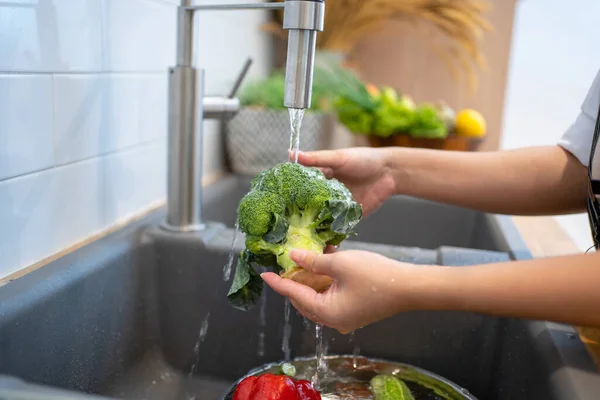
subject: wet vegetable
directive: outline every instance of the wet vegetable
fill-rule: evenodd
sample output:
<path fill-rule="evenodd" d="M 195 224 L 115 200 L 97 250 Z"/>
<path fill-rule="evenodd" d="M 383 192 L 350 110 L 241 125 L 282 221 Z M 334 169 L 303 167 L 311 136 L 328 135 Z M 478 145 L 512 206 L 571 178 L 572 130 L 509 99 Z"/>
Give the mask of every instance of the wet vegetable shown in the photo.
<path fill-rule="evenodd" d="M 262 295 L 263 281 L 253 267 L 259 265 L 269 268 L 283 277 L 309 286 L 319 292 L 325 291 L 332 284 L 332 279 L 326 276 L 315 274 L 300 267 L 291 259 L 290 252 L 294 249 L 303 249 L 322 253 L 328 245 L 338 245 L 348 237 L 355 235 L 354 228 L 362 218 L 362 206 L 355 201 L 347 187 L 336 179 L 327 179 L 319 169 L 288 162 L 273 166 L 258 175 L 252 180 L 251 189 L 241 200 L 237 211 L 240 230 L 245 234 L 245 248 L 239 255 L 234 278 L 228 294 L 228 300 L 231 306 L 243 311 L 251 310 Z"/>
<path fill-rule="evenodd" d="M 295 373 L 295 368 L 290 364 L 285 363 L 281 366 L 278 374 L 267 373 L 257 376 L 251 376 L 244 379 L 237 386 L 233 396 L 233 400 L 321 400 L 320 393 L 313 387 L 312 383 L 306 380 L 298 380 L 294 379 Z"/>
<path fill-rule="evenodd" d="M 392 375 L 376 375 L 371 381 L 371 389 L 375 400 L 415 400 L 408 386 L 403 381 Z"/>

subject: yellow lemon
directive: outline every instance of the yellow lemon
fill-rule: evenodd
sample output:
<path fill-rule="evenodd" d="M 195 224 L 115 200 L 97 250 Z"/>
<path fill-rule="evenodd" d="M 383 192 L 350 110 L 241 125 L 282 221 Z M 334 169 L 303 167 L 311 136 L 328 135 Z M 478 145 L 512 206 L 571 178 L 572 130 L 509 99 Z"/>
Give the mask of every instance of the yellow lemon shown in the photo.
<path fill-rule="evenodd" d="M 486 122 L 483 116 L 475 110 L 471 109 L 464 109 L 459 112 L 456 117 L 455 130 L 457 135 L 462 136 L 475 137 L 479 138 L 485 136 L 487 128 Z"/>

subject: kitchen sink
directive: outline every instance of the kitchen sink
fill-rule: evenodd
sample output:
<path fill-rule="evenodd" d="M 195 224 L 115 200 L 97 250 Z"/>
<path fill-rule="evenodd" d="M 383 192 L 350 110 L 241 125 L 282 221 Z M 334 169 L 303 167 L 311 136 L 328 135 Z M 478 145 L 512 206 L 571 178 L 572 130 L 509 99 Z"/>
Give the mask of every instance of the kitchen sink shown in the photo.
<path fill-rule="evenodd" d="M 249 178 L 229 176 L 204 189 L 203 218 L 210 223 L 204 232 L 180 234 L 167 232 L 158 227 L 164 218 L 163 209 L 0 287 L 0 398 L 28 399 L 32 398 L 190 399 L 220 400 L 231 384 L 254 368 L 283 359 L 284 316 L 285 300 L 265 286 L 262 303 L 246 313 L 230 307 L 225 298 L 231 282 L 224 281 L 223 272 L 233 244 L 236 204 L 249 188 Z M 596 400 L 600 392 L 600 375 L 573 327 L 540 321 L 500 318 L 461 312 L 409 312 L 356 331 L 353 339 L 329 329 L 323 330 L 329 354 L 351 354 L 356 345 L 361 355 L 410 364 L 433 372 L 465 388 L 480 400 Z M 530 258 L 531 256 L 509 218 L 405 197 L 395 197 L 359 224 L 358 235 L 341 247 L 368 249 L 396 259 L 421 264 L 460 266 Z M 306 357 L 315 353 L 315 328 L 292 310 L 289 322 L 292 328 L 289 341 L 290 357 Z M 244 247 L 241 233 L 233 248 L 236 253 Z"/>

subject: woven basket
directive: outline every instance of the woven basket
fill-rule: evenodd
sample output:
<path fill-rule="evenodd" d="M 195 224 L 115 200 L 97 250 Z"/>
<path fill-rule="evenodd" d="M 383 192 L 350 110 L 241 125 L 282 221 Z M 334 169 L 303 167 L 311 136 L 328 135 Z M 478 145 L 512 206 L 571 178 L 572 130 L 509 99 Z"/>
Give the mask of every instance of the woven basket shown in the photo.
<path fill-rule="evenodd" d="M 451 135 L 444 139 L 437 139 L 415 138 L 405 134 L 399 134 L 385 138 L 374 136 L 368 136 L 368 141 L 372 147 L 391 147 L 395 146 L 400 147 L 407 147 L 432 149 L 454 151 L 476 151 L 482 140 L 477 138 L 463 137 L 455 135 Z"/>
<path fill-rule="evenodd" d="M 227 156 L 232 172 L 243 175 L 253 176 L 281 162 L 289 161 L 288 153 L 290 140 L 290 122 L 288 110 L 272 110 L 244 108 L 234 117 L 225 123 L 225 136 Z M 331 131 L 331 116 L 324 114 L 307 111 L 303 119 L 300 134 L 300 151 L 312 151 L 325 149 L 329 146 Z"/>

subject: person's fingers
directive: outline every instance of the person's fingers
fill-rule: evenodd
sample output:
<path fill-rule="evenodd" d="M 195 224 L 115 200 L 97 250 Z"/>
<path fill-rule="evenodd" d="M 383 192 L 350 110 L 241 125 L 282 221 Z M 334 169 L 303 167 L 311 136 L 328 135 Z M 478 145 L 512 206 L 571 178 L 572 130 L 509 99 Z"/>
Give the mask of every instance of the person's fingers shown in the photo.
<path fill-rule="evenodd" d="M 332 258 L 333 254 L 321 254 L 310 251 L 297 249 L 293 249 L 289 254 L 291 259 L 301 267 L 312 273 L 322 275 L 327 275 L 334 278 L 337 272 Z"/>
<path fill-rule="evenodd" d="M 298 162 L 306 166 L 321 167 L 333 169 L 336 169 L 341 167 L 347 162 L 347 158 L 340 152 L 335 150 L 320 150 L 322 151 L 308 152 L 298 152 Z"/>
<path fill-rule="evenodd" d="M 276 292 L 283 296 L 290 298 L 290 300 L 300 305 L 302 309 L 310 314 L 315 308 L 317 292 L 308 286 L 296 282 L 290 279 L 282 278 L 277 274 L 272 272 L 269 272 L 261 274 L 262 279 Z"/>
<path fill-rule="evenodd" d="M 333 170 L 331 168 L 325 167 L 319 167 L 318 169 L 322 172 L 327 179 L 332 179 L 334 176 Z"/>
<path fill-rule="evenodd" d="M 336 330 L 343 335 L 347 335 L 353 332 L 354 330 L 354 329 L 343 327 L 337 327 Z"/>

